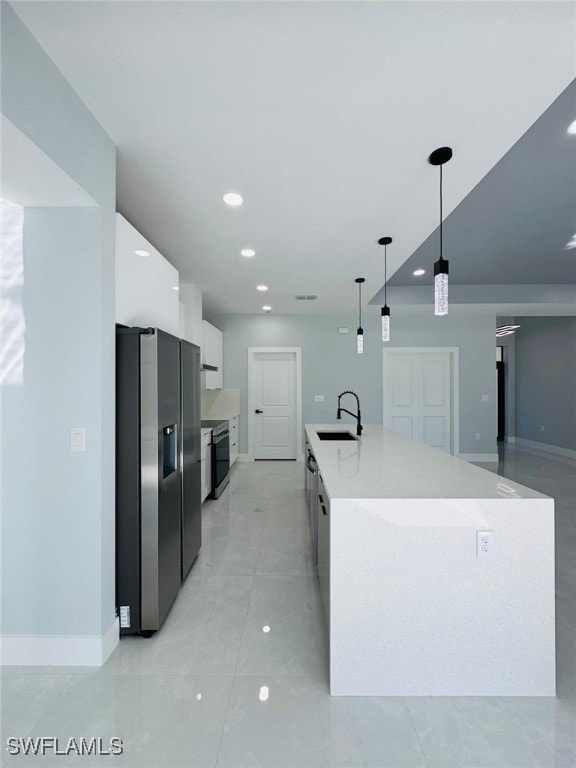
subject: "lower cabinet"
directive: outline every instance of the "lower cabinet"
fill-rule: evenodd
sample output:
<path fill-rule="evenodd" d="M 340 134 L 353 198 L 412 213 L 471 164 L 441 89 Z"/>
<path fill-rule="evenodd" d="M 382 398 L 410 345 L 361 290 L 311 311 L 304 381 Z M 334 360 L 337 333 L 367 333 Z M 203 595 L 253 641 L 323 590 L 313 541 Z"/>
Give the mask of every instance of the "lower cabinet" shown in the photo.
<path fill-rule="evenodd" d="M 327 628 L 330 633 L 330 502 L 325 489 L 320 472 L 317 475 L 318 488 L 317 499 L 317 522 L 318 538 L 317 567 L 318 571 L 321 596 Z"/>
<path fill-rule="evenodd" d="M 230 466 L 232 466 L 237 459 L 239 452 L 239 415 L 229 420 L 230 453 Z"/>
<path fill-rule="evenodd" d="M 211 431 L 205 434 L 202 434 L 201 455 L 201 485 L 202 491 L 201 496 L 203 501 L 207 498 L 211 491 L 211 487 L 212 481 L 211 477 L 212 461 L 212 434 Z"/>
<path fill-rule="evenodd" d="M 317 556 L 318 548 L 318 509 L 319 505 L 318 498 L 318 467 L 314 456 L 311 450 L 308 440 L 306 440 L 305 449 L 305 484 L 306 502 L 312 545 L 314 564 L 317 565 L 318 560 Z"/>

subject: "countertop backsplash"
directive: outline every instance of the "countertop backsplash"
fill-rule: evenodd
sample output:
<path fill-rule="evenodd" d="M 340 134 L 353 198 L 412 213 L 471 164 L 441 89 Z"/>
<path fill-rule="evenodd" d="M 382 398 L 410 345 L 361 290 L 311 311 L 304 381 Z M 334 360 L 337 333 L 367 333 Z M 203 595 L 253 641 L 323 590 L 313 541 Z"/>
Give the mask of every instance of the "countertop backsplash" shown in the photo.
<path fill-rule="evenodd" d="M 240 411 L 240 389 L 208 389 L 202 391 L 202 395 L 201 412 L 203 420 L 227 419 L 231 419 L 239 415 Z"/>

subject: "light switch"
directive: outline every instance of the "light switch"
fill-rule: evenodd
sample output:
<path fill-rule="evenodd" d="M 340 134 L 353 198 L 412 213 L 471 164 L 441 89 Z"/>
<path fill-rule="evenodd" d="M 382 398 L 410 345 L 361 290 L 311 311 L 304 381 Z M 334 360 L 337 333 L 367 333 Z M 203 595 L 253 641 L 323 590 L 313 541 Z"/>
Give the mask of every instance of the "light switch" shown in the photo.
<path fill-rule="evenodd" d="M 482 397 L 482 402 L 488 402 L 489 400 L 489 396 L 487 394 L 483 394 Z"/>
<path fill-rule="evenodd" d="M 85 452 L 86 448 L 86 443 L 85 438 L 86 432 L 85 428 L 70 428 L 70 452 Z"/>
<path fill-rule="evenodd" d="M 338 333 L 341 334 L 348 334 L 349 332 L 349 328 L 347 327 L 339 327 L 338 329 Z"/>
<path fill-rule="evenodd" d="M 322 395 L 315 395 L 315 401 L 316 403 L 320 403 L 324 402 L 324 396 Z"/>

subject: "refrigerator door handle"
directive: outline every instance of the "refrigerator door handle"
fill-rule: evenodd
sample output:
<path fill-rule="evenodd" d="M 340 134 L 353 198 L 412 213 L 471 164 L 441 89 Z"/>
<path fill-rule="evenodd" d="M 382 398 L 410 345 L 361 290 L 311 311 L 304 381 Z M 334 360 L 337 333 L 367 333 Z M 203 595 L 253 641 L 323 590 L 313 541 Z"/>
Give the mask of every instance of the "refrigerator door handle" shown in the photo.
<path fill-rule="evenodd" d="M 178 468 L 179 464 L 178 455 L 177 425 L 173 424 L 162 429 L 162 454 L 163 480 L 179 469 Z"/>

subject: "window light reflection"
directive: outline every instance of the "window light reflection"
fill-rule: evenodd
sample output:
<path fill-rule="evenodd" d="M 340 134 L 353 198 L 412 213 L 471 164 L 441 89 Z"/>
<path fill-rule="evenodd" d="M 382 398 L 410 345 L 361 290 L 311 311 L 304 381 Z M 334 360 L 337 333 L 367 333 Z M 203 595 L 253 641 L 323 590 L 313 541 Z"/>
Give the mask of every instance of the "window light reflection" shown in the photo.
<path fill-rule="evenodd" d="M 0 384 L 18 384 L 23 382 L 25 338 L 25 325 L 21 294 L 24 281 L 23 254 L 23 236 L 24 208 L 0 197 Z"/>

